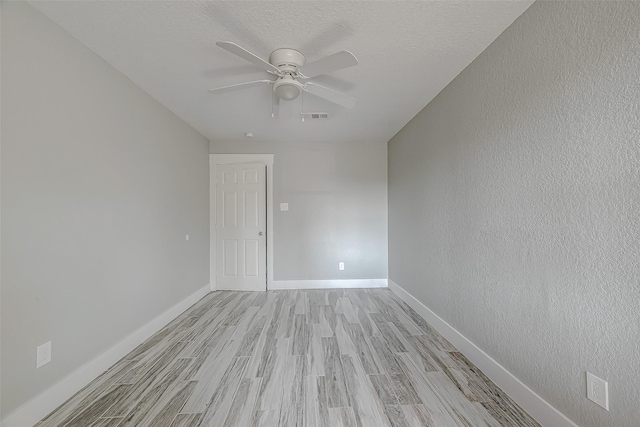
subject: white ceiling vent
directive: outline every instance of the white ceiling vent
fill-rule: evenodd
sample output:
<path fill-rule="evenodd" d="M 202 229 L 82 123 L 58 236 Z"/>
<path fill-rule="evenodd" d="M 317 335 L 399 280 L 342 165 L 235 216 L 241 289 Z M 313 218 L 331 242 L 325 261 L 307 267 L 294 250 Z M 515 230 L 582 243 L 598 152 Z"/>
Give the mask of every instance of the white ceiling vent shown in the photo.
<path fill-rule="evenodd" d="M 301 117 L 302 121 L 304 121 L 308 119 L 328 119 L 329 116 L 328 113 L 301 113 Z"/>

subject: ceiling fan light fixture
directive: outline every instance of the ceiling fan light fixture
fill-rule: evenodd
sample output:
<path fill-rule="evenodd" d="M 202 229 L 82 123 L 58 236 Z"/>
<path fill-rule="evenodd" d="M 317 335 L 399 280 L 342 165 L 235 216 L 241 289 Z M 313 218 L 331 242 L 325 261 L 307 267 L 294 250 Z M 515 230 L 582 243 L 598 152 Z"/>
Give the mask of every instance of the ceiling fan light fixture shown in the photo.
<path fill-rule="evenodd" d="M 300 94 L 300 90 L 295 84 L 291 83 L 285 83 L 278 85 L 275 89 L 276 94 L 279 98 L 284 100 L 289 101 L 296 99 Z"/>
<path fill-rule="evenodd" d="M 296 81 L 291 75 L 287 74 L 279 79 L 274 83 L 274 90 L 276 95 L 281 99 L 286 101 L 290 101 L 296 99 L 300 95 L 302 88 L 302 84 Z"/>

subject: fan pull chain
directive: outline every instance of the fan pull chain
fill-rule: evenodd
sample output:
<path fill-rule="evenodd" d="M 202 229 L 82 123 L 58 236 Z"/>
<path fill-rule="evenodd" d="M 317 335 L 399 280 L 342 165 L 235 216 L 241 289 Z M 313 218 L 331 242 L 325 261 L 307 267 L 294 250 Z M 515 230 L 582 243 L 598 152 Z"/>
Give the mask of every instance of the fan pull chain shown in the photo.
<path fill-rule="evenodd" d="M 272 103 L 271 107 L 272 111 L 272 118 L 275 118 L 275 113 L 274 109 L 275 99 L 274 97 L 277 95 L 275 95 L 275 91 L 272 87 Z"/>

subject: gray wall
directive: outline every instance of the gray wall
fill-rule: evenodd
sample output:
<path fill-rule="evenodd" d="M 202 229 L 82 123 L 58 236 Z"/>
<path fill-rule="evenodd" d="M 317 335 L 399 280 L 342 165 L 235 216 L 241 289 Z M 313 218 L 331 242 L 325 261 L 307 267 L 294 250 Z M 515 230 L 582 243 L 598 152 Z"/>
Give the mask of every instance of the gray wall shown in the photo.
<path fill-rule="evenodd" d="M 368 142 L 355 143 L 310 143 L 302 141 L 293 144 L 283 143 L 236 142 L 231 143 L 211 142 L 211 153 L 274 153 L 274 280 L 387 279 L 387 159 L 386 144 L 376 144 Z M 289 212 L 279 212 L 280 202 L 289 202 Z M 345 262 L 345 271 L 339 271 L 337 265 L 341 261 Z"/>
<path fill-rule="evenodd" d="M 2 83 L 2 180 L 2 299 L 2 353 L 1 380 L 3 417 L 172 306 L 208 283 L 208 141 L 85 47 L 26 3 L 2 2 Z M 35 370 L 36 346 L 52 339 L 53 362 Z"/>
<path fill-rule="evenodd" d="M 640 426 L 640 2 L 537 2 L 389 142 L 389 203 L 390 277 L 465 335 L 554 406 L 583 427 Z M 586 399 L 585 370 L 609 380 L 611 409 L 609 413 Z"/>

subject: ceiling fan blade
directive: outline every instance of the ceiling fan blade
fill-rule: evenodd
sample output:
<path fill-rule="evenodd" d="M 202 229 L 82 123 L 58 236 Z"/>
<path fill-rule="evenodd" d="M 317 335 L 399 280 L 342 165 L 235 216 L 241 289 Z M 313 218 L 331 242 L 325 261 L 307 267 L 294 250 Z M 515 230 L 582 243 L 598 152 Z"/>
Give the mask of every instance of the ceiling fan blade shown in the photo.
<path fill-rule="evenodd" d="M 275 83 L 270 80 L 257 80 L 259 81 L 254 81 L 225 86 L 216 88 L 209 89 L 209 92 L 214 93 L 222 93 L 228 91 L 246 87 L 258 86 L 266 83 L 269 84 Z"/>
<path fill-rule="evenodd" d="M 309 78 L 357 65 L 359 60 L 349 51 L 341 51 L 303 66 L 299 72 L 304 78 Z"/>
<path fill-rule="evenodd" d="M 346 95 L 340 92 L 338 92 L 324 86 L 316 84 L 312 82 L 307 82 L 304 86 L 305 91 L 334 103 L 342 106 L 348 108 L 352 108 L 356 106 L 357 100 Z"/>
<path fill-rule="evenodd" d="M 266 71 L 276 74 L 279 72 L 279 69 L 273 65 L 238 45 L 232 42 L 224 41 L 220 41 L 215 43 L 220 47 L 240 57 Z"/>

